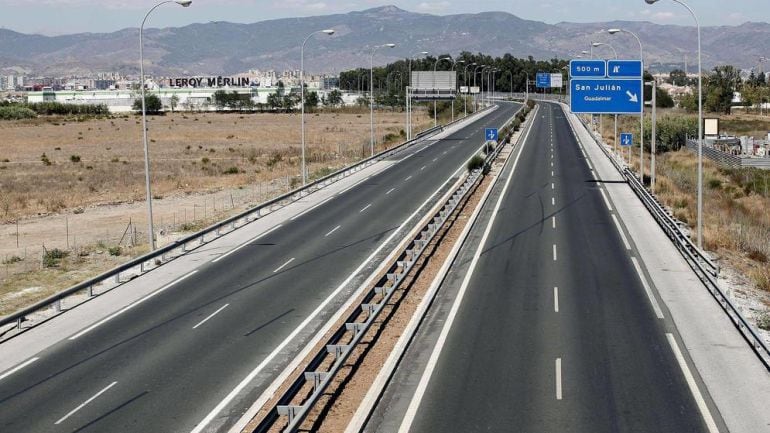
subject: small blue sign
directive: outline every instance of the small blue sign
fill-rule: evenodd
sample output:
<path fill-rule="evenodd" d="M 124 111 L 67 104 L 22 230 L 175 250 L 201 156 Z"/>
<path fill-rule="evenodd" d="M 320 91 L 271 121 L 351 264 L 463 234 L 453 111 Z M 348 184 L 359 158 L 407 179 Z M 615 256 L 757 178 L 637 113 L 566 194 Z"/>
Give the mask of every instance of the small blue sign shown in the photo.
<path fill-rule="evenodd" d="M 642 80 L 638 79 L 633 80 L 623 79 L 575 79 L 570 82 L 571 104 L 571 112 L 579 114 L 641 114 L 643 107 L 643 93 Z"/>
<path fill-rule="evenodd" d="M 498 129 L 496 128 L 486 128 L 485 131 L 485 137 L 487 141 L 498 141 Z"/>
<path fill-rule="evenodd" d="M 570 76 L 574 78 L 602 78 L 606 77 L 607 71 L 607 63 L 603 60 L 572 60 L 570 63 Z"/>
<path fill-rule="evenodd" d="M 643 68 L 642 62 L 638 60 L 610 60 L 608 63 L 608 68 L 607 73 L 609 78 L 642 78 Z"/>
<path fill-rule="evenodd" d="M 621 133 L 620 136 L 620 145 L 624 147 L 629 147 L 633 145 L 633 134 L 631 133 Z"/>
<path fill-rule="evenodd" d="M 549 73 L 537 73 L 536 78 L 536 87 L 539 88 L 550 88 L 551 86 L 551 74 Z"/>

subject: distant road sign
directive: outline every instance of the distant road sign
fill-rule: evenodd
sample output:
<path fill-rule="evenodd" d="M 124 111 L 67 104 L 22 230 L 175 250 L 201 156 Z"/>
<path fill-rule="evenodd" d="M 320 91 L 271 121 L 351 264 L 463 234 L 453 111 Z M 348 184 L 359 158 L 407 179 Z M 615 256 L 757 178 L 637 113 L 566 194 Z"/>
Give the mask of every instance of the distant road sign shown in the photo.
<path fill-rule="evenodd" d="M 536 87 L 539 88 L 550 88 L 551 86 L 551 74 L 547 73 L 537 73 L 536 78 Z"/>
<path fill-rule="evenodd" d="M 465 94 L 469 93 L 469 87 L 465 86 L 460 86 L 460 93 Z"/>
<path fill-rule="evenodd" d="M 621 146 L 626 147 L 632 146 L 633 144 L 633 134 L 631 133 L 621 133 L 620 136 L 620 142 Z"/>
<path fill-rule="evenodd" d="M 609 78 L 642 78 L 643 65 L 641 61 L 637 60 L 611 60 L 606 63 L 608 63 L 607 74 Z"/>
<path fill-rule="evenodd" d="M 551 74 L 550 81 L 550 87 L 554 88 L 558 88 L 560 89 L 563 85 L 563 77 L 561 73 L 553 73 L 555 74 Z"/>
<path fill-rule="evenodd" d="M 470 86 L 470 93 L 473 94 L 479 94 L 480 92 L 480 87 L 476 86 L 472 86 L 471 88 Z"/>
<path fill-rule="evenodd" d="M 577 78 L 602 78 L 606 76 L 607 68 L 607 63 L 603 60 L 572 60 L 570 63 L 570 77 Z"/>
<path fill-rule="evenodd" d="M 498 129 L 496 128 L 486 128 L 485 131 L 485 136 L 486 140 L 491 141 L 498 141 Z"/>
<path fill-rule="evenodd" d="M 641 114 L 643 107 L 643 93 L 642 80 L 614 79 L 575 79 L 570 82 L 571 99 L 571 109 L 572 113 L 596 114 Z"/>

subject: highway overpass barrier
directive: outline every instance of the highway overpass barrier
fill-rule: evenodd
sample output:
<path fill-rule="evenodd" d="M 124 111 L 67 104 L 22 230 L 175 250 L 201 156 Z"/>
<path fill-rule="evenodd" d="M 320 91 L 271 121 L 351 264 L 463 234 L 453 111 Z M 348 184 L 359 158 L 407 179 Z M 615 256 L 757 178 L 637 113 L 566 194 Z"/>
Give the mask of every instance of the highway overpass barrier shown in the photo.
<path fill-rule="evenodd" d="M 294 202 L 400 152 L 424 139 L 439 133 L 448 127 L 493 109 L 488 107 L 444 125 L 440 125 L 420 132 L 412 139 L 394 147 L 289 192 L 260 204 L 239 214 L 226 219 L 197 232 L 73 286 L 12 314 L 0 318 L 0 343 L 13 337 L 63 312 L 125 283 L 201 246 Z M 64 303 L 69 297 L 73 301 L 65 308 Z"/>
<path fill-rule="evenodd" d="M 406 245 L 397 258 L 364 296 L 358 305 L 311 357 L 301 372 L 285 383 L 285 390 L 269 405 L 263 408 L 266 412 L 252 432 L 257 433 L 264 433 L 278 429 L 283 432 L 293 432 L 297 431 L 319 401 L 361 341 L 389 303 L 393 295 L 408 278 L 410 272 L 418 266 L 418 261 L 432 241 L 438 236 L 445 227 L 451 225 L 451 217 L 473 193 L 481 183 L 484 177 L 483 168 L 470 171 L 460 185 L 446 195 L 447 199 L 432 215 Z M 506 143 L 502 139 L 495 148 L 486 154 L 485 165 L 498 157 Z M 509 126 L 520 110 L 505 125 Z M 312 385 L 307 391 L 308 384 Z"/>
<path fill-rule="evenodd" d="M 629 185 L 664 231 L 702 282 L 722 308 L 767 369 L 770 370 L 770 349 L 759 334 L 743 315 L 720 286 L 717 280 L 721 269 L 702 250 L 697 247 L 682 229 L 682 223 L 675 219 L 659 200 L 645 187 L 635 173 L 615 155 L 608 150 L 608 146 L 604 144 L 602 138 L 595 134 L 582 118 L 579 124 L 587 130 L 616 169 L 625 179 Z M 569 110 L 568 106 L 562 105 L 565 110 Z M 579 133 L 574 135 L 579 138 Z"/>

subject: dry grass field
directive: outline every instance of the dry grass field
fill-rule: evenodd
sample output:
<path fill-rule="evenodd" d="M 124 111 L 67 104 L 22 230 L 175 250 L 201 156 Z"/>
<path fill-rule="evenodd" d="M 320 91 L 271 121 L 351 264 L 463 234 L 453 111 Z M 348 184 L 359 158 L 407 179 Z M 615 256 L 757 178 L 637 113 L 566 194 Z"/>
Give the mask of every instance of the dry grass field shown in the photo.
<path fill-rule="evenodd" d="M 101 119 L 42 117 L 33 120 L 0 122 L 0 307 L 1 316 L 101 272 L 145 251 L 144 160 L 139 116 L 119 115 Z M 163 230 L 158 242 L 165 243 L 297 186 L 300 181 L 300 116 L 296 114 L 177 113 L 148 118 L 156 230 Z M 309 178 L 317 178 L 369 155 L 369 110 L 348 110 L 307 114 L 306 133 Z M 377 151 L 403 142 L 404 112 L 376 112 Z M 43 266 L 43 248 L 59 248 L 69 254 L 51 266 Z M 433 126 L 427 112 L 415 112 L 415 130 Z"/>

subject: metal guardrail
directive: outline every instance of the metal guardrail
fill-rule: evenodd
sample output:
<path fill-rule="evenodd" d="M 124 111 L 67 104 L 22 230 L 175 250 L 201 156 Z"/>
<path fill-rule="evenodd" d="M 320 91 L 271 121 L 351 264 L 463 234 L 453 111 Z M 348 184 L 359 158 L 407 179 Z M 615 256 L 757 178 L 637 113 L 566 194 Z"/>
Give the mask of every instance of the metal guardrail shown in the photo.
<path fill-rule="evenodd" d="M 98 295 L 95 290 L 97 286 L 112 279 L 116 285 L 122 284 L 121 275 L 138 268 L 139 276 L 195 248 L 218 238 L 323 188 L 349 176 L 377 162 L 400 152 L 421 140 L 441 132 L 446 128 L 465 120 L 472 116 L 493 109 L 488 107 L 466 117 L 459 118 L 453 122 L 427 129 L 417 134 L 413 139 L 328 175 L 304 186 L 262 203 L 241 213 L 214 224 L 202 230 L 114 268 L 62 291 L 12 314 L 0 318 L 0 328 L 15 323 L 14 329 L 20 330 L 28 316 L 48 308 L 53 308 L 55 314 L 62 312 L 62 300 L 85 290 L 89 299 Z M 209 240 L 206 236 L 213 236 Z"/>
<path fill-rule="evenodd" d="M 452 195 L 413 239 L 394 262 L 342 324 L 316 353 L 303 371 L 285 391 L 252 432 L 257 433 L 265 433 L 273 429 L 282 416 L 288 417 L 288 424 L 282 432 L 295 432 L 307 417 L 314 406 L 367 332 L 411 271 L 426 248 L 441 230 L 458 207 L 475 189 L 483 178 L 483 169 L 476 169 L 470 173 L 461 186 L 456 189 Z M 497 158 L 506 143 L 502 139 L 494 149 L 486 154 L 484 165 L 487 166 Z M 313 392 L 300 404 L 293 404 L 307 382 L 313 382 Z M 329 354 L 334 358 L 332 365 L 325 371 L 318 371 Z M 507 126 L 525 106 L 521 107 L 506 123 Z"/>
<path fill-rule="evenodd" d="M 726 153 L 704 144 L 703 149 L 703 155 L 710 159 L 723 168 L 755 168 L 767 170 L 770 170 L 770 158 L 762 158 L 739 156 Z M 686 140 L 686 147 L 692 151 L 697 152 L 697 142 L 692 140 Z"/>
<path fill-rule="evenodd" d="M 642 183 L 636 175 L 626 166 L 618 161 L 606 148 L 601 139 L 594 134 L 581 118 L 580 120 L 583 125 L 597 142 L 601 149 L 626 180 L 629 185 L 677 248 L 693 270 L 725 312 L 768 370 L 770 370 L 770 349 L 759 334 L 719 286 L 718 279 L 720 268 L 700 249 L 693 242 L 681 229 L 680 224 Z"/>

